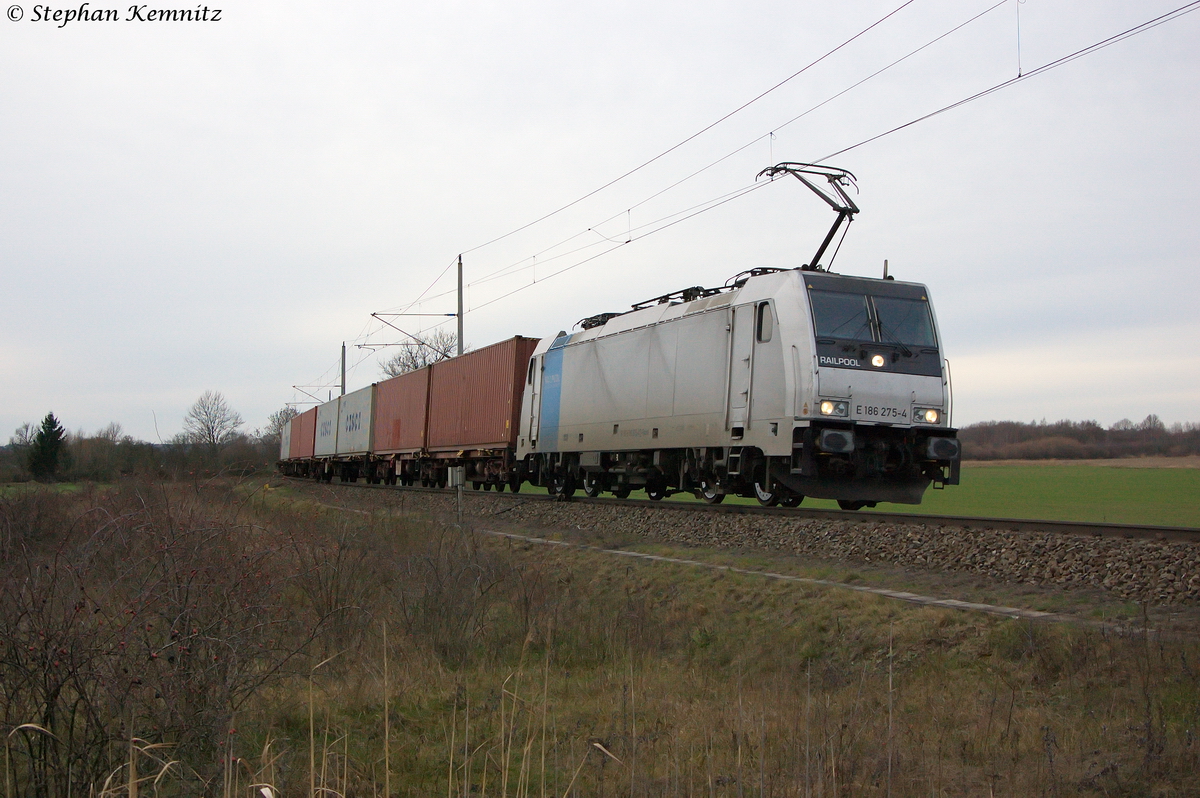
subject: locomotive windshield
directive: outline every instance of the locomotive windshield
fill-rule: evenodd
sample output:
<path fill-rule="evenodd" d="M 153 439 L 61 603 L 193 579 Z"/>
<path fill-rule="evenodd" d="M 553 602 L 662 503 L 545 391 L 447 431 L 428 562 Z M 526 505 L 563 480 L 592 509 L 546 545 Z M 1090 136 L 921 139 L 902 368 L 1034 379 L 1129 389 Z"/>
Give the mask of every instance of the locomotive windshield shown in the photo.
<path fill-rule="evenodd" d="M 928 303 L 924 298 L 870 295 L 856 292 L 813 290 L 809 292 L 813 315 L 816 337 L 888 343 L 919 347 L 937 347 Z"/>
<path fill-rule="evenodd" d="M 818 337 L 858 340 L 873 340 L 866 295 L 827 291 L 812 291 L 811 298 L 815 330 Z"/>
<path fill-rule="evenodd" d="M 912 346 L 925 347 L 935 347 L 936 343 L 931 320 L 928 303 L 922 300 L 891 297 L 872 297 L 881 338 L 885 342 L 896 342 Z"/>

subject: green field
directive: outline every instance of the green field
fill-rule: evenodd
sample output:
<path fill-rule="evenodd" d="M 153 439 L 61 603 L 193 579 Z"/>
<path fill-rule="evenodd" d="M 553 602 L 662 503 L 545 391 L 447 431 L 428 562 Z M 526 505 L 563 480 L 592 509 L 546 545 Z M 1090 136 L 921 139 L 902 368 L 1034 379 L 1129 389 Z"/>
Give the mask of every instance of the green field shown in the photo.
<path fill-rule="evenodd" d="M 967 466 L 962 469 L 961 484 L 941 491 L 927 491 L 920 512 L 954 515 L 968 515 L 1200 527 L 1200 468 L 1133 468 L 1087 465 L 1035 465 Z"/>
<path fill-rule="evenodd" d="M 921 505 L 880 504 L 877 511 L 889 512 L 1160 525 L 1200 528 L 1200 468 L 1131 468 L 1090 465 L 1021 465 L 983 466 L 963 465 L 960 485 L 940 490 L 928 490 Z M 801 507 L 838 509 L 834 501 L 806 499 Z M 753 500 L 728 497 L 726 502 L 756 504 Z M 675 500 L 696 501 L 689 496 L 678 495 Z M 643 498 L 643 492 L 635 492 L 632 497 Z"/>

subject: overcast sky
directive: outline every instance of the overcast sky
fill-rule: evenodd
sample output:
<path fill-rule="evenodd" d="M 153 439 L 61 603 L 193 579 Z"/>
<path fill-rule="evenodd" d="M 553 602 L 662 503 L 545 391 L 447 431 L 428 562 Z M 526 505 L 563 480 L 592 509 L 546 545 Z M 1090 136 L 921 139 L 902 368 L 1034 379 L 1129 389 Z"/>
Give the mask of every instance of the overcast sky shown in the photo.
<path fill-rule="evenodd" d="M 834 218 L 829 208 L 794 180 L 779 180 L 666 228 L 677 215 L 753 185 L 756 172 L 778 161 L 815 161 L 1177 8 L 1185 0 L 1027 0 L 1018 6 L 986 0 L 915 0 L 826 59 L 648 166 L 545 221 L 490 245 L 479 246 L 560 208 L 672 148 L 810 64 L 898 8 L 904 0 L 672 2 L 221 3 L 217 22 L 127 21 L 130 6 L 92 3 L 87 11 L 115 9 L 120 21 L 38 20 L 47 10 L 22 1 L 0 24 L 0 440 L 53 410 L 68 429 L 92 433 L 113 420 L 142 440 L 170 439 L 190 405 L 204 390 L 221 390 L 253 429 L 284 404 L 335 391 L 340 345 L 349 343 L 349 389 L 377 381 L 382 350 L 358 348 L 402 339 L 369 316 L 376 311 L 453 312 L 454 257 L 463 252 L 467 287 L 466 341 L 476 347 L 519 334 L 542 338 L 583 318 L 690 285 L 717 285 L 746 268 L 805 264 Z M 832 269 L 878 277 L 886 258 L 895 277 L 929 285 L 954 377 L 956 425 L 997 419 L 1200 420 L 1200 224 L 1200 13 L 1193 13 L 828 160 L 858 176 L 860 209 Z M 814 107 L 986 10 L 970 24 L 807 114 Z M 395 318 L 404 329 L 430 326 L 438 317 Z"/>

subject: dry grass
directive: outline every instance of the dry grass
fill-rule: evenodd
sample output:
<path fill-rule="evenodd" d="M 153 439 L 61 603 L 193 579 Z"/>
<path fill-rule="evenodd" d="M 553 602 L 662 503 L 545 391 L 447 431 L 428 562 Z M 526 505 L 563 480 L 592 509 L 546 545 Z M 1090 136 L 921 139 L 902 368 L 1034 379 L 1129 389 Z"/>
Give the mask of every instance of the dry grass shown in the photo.
<path fill-rule="evenodd" d="M 116 710 L 93 737 L 101 767 L 85 780 L 47 782 L 74 761 L 52 741 L 70 738 L 60 714 L 54 728 L 4 667 L 5 796 L 27 795 L 412 796 L 687 796 L 1184 795 L 1199 792 L 1200 648 L 1195 637 L 1035 625 L 896 604 L 880 598 L 754 578 L 485 539 L 424 519 L 345 514 L 293 506 L 282 491 L 239 493 L 215 487 L 201 492 L 53 498 L 0 507 L 9 553 L 20 541 L 41 566 L 70 558 L 70 542 L 122 516 L 152 540 L 187 541 L 189 530 L 221 530 L 238 551 L 272 555 L 275 649 L 296 651 L 283 668 L 264 658 L 245 660 L 271 679 L 241 679 L 252 691 L 229 694 L 204 714 L 218 721 L 201 741 L 155 721 L 148 703 L 135 718 Z M 241 625 L 227 623 L 239 645 L 264 645 Z M 31 644 L 20 624 L 10 625 L 17 646 Z"/>

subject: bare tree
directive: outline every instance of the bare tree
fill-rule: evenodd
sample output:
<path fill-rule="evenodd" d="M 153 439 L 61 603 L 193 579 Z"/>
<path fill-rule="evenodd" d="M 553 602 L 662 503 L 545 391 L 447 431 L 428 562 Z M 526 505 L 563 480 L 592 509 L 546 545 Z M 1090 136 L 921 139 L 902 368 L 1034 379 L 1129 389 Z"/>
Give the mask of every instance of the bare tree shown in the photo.
<path fill-rule="evenodd" d="M 97 432 L 95 438 L 107 441 L 115 444 L 121 441 L 123 437 L 123 430 L 122 425 L 116 422 L 110 422 L 107 426 Z"/>
<path fill-rule="evenodd" d="M 190 443 L 202 445 L 215 452 L 228 443 L 237 435 L 237 431 L 244 423 L 242 417 L 230 407 L 221 393 L 207 390 L 193 405 L 185 416 L 184 423 L 184 435 Z"/>
<path fill-rule="evenodd" d="M 454 356 L 457 350 L 457 334 L 451 331 L 440 329 L 421 334 L 418 341 L 412 341 L 402 344 L 399 352 L 380 364 L 383 374 L 387 377 L 393 377 L 431 365 Z"/>
<path fill-rule="evenodd" d="M 255 430 L 253 436 L 272 451 L 277 451 L 280 445 L 284 426 L 292 419 L 298 415 L 298 411 L 294 407 L 286 406 L 268 415 L 268 422 L 265 428 Z"/>
<path fill-rule="evenodd" d="M 25 422 L 15 430 L 9 441 L 10 446 L 16 449 L 25 450 L 33 444 L 40 427 L 29 422 Z"/>
<path fill-rule="evenodd" d="M 295 407 L 289 406 L 284 407 L 272 413 L 268 417 L 268 423 L 263 436 L 270 436 L 277 440 L 281 439 L 283 428 L 286 423 L 297 416 L 298 412 Z"/>

